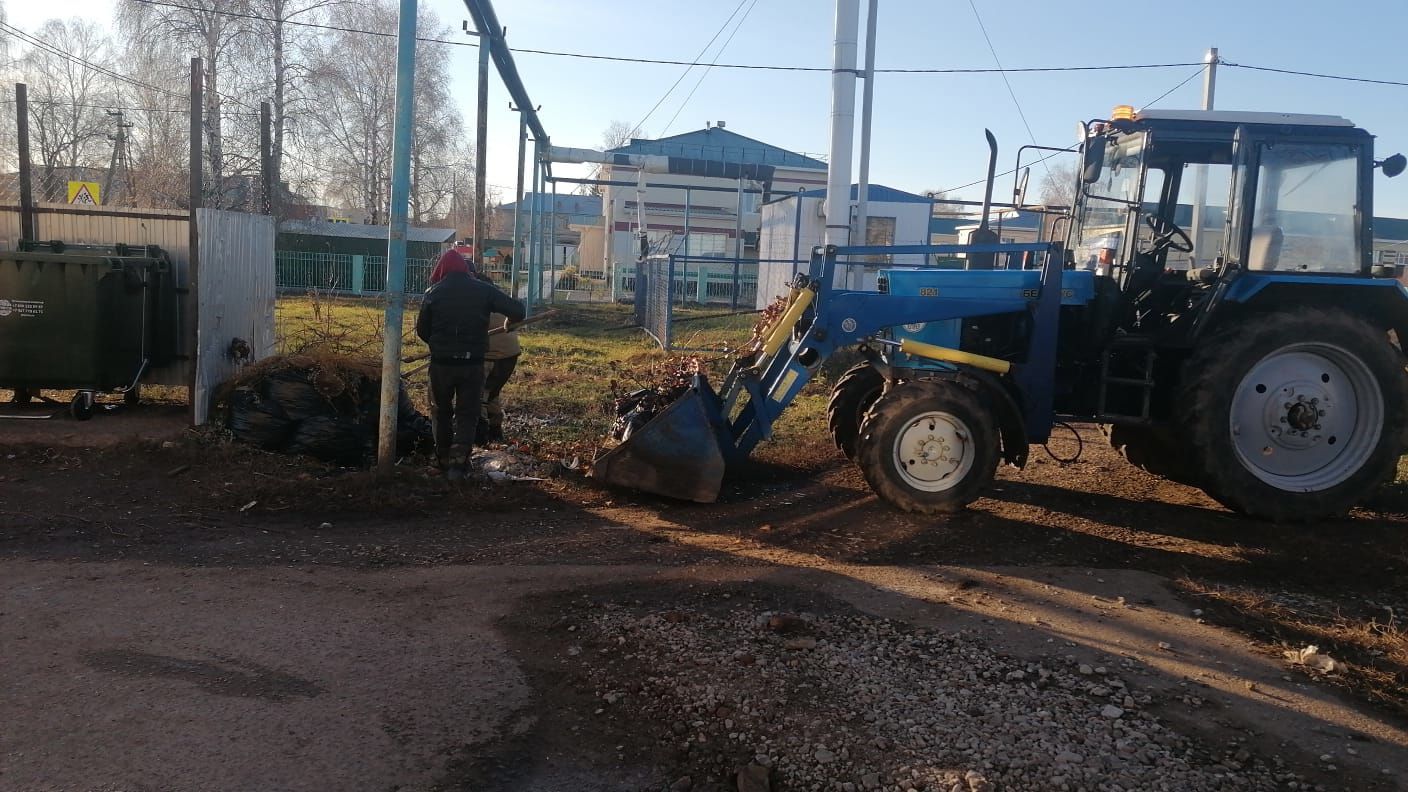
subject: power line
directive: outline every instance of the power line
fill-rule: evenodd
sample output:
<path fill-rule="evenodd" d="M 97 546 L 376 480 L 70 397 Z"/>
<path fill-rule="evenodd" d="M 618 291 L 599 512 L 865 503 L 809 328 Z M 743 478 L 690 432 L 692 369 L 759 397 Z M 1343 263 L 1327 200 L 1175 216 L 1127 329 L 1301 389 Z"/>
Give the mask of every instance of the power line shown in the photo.
<path fill-rule="evenodd" d="M 683 80 L 699 61 L 728 26 L 747 0 L 740 0 L 732 12 L 702 49 L 692 62 L 686 68 L 638 123 L 633 126 L 629 136 L 633 137 L 640 129 L 645 122 L 663 103 L 673 91 Z"/>
<path fill-rule="evenodd" d="M 158 0 L 134 0 L 141 4 L 216 14 L 229 17 L 269 22 L 278 22 L 287 25 L 391 38 L 395 38 L 398 34 L 391 32 L 352 28 L 316 23 L 295 21 L 291 19 L 281 19 L 254 14 L 226 10 L 218 8 L 208 8 Z M 416 41 L 477 48 L 477 41 L 461 40 L 449 40 L 426 37 L 417 37 Z"/>
<path fill-rule="evenodd" d="M 957 187 L 943 189 L 938 192 L 944 193 L 954 193 L 975 186 L 985 184 L 987 180 L 985 177 Z M 1058 156 L 1064 153 L 1070 153 L 1075 151 L 1077 147 L 1073 146 L 1060 151 L 1048 154 L 1035 161 L 1039 163 L 1044 163 L 1048 160 Z M 994 180 L 1016 173 L 1020 168 L 1014 168 L 994 175 Z"/>
<path fill-rule="evenodd" d="M 1408 82 L 1403 81 L 1385 80 L 1293 70 L 1278 68 L 1235 63 L 1221 60 L 1219 62 L 1223 66 L 1291 75 L 1344 81 L 1408 87 Z"/>
<path fill-rule="evenodd" d="M 1141 110 L 1151 107 L 1206 71 L 1209 65 L 1205 65 L 1195 71 L 1186 78 L 1165 92 L 1155 99 L 1141 106 Z"/>
<path fill-rule="evenodd" d="M 1013 101 L 1019 115 L 1033 145 L 1037 144 L 1036 138 L 1019 101 L 1005 71 L 1001 71 L 1001 77 Z M 1003 69 L 1002 65 L 974 1 L 969 0 L 969 4 L 974 14 L 987 45 L 999 70 Z M 1046 159 L 1040 160 L 1050 177 L 1050 168 L 1044 164 Z"/>
<path fill-rule="evenodd" d="M 721 47 L 715 54 L 714 61 L 704 68 L 699 78 L 667 124 L 661 132 L 662 137 L 669 129 L 700 86 L 705 78 L 741 28 L 759 0 L 753 0 Z"/>
<path fill-rule="evenodd" d="M 87 67 L 100 73 L 135 86 L 183 99 L 189 98 L 177 93 L 139 81 L 65 51 L 58 47 L 4 22 L 0 22 L 0 33 L 7 33 L 25 43 L 70 61 Z"/>
<path fill-rule="evenodd" d="M 713 68 L 767 71 L 831 73 L 832 67 L 733 63 L 705 63 L 700 60 L 708 48 L 708 44 L 694 60 L 632 57 L 518 47 L 509 47 L 512 52 L 519 53 L 624 63 L 683 66 L 709 66 Z M 877 68 L 876 73 L 911 74 L 962 74 L 1129 70 L 1169 68 L 1202 65 L 1197 62 L 1171 62 L 1164 63 L 1074 66 L 999 68 Z M 134 0 L 142 4 L 213 13 L 238 18 L 269 22 L 275 22 L 280 20 L 262 15 L 195 6 L 163 0 Z M 343 32 L 394 38 L 397 33 L 289 20 L 283 20 L 284 24 Z M 478 42 L 418 37 L 417 41 L 478 48 Z M 747 0 L 743 0 L 735 10 L 735 14 Z M 726 28 L 733 14 L 718 33 Z"/>

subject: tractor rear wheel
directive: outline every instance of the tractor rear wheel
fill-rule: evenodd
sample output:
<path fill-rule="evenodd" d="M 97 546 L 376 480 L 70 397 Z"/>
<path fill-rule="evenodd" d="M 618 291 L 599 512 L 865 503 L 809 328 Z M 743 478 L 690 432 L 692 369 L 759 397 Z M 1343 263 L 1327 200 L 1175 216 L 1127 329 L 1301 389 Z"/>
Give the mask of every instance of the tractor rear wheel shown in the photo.
<path fill-rule="evenodd" d="M 836 446 L 850 460 L 856 459 L 856 443 L 862 421 L 870 408 L 883 391 L 885 379 L 870 363 L 861 363 L 846 371 L 837 381 L 827 408 L 828 424 Z"/>
<path fill-rule="evenodd" d="M 1246 515 L 1275 521 L 1304 522 L 1342 515 L 1391 476 L 1404 449 L 1405 420 L 1408 413 L 1408 373 L 1385 332 L 1363 320 L 1339 310 L 1300 309 L 1253 316 L 1228 327 L 1188 358 L 1179 402 L 1194 461 L 1204 471 L 1202 488 L 1223 504 Z"/>
<path fill-rule="evenodd" d="M 1000 442 L 993 416 L 973 391 L 952 380 L 917 380 L 896 385 L 875 402 L 862 424 L 857 445 L 857 461 L 869 485 L 881 499 L 903 511 L 926 514 L 957 512 L 978 497 L 992 482 L 998 461 Z"/>

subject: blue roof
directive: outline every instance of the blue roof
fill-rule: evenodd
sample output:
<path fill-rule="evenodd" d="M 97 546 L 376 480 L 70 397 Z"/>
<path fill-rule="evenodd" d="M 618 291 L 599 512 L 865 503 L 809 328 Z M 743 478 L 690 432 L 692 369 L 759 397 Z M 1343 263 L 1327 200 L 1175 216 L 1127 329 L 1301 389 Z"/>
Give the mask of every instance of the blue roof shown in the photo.
<path fill-rule="evenodd" d="M 866 198 L 871 202 L 904 203 L 916 203 L 929 204 L 933 202 L 931 198 L 906 192 L 878 184 L 870 184 Z M 826 189 L 816 189 L 800 193 L 804 197 L 813 197 L 826 198 Z M 852 184 L 850 191 L 850 200 L 858 200 L 858 184 Z"/>
<path fill-rule="evenodd" d="M 602 214 L 602 197 L 593 195 L 559 194 L 556 198 L 556 212 L 560 215 L 567 215 L 574 218 L 600 218 Z M 539 211 L 552 211 L 553 197 L 550 193 L 543 193 Z M 534 193 L 528 191 L 525 196 L 522 210 L 527 211 L 533 206 Z M 517 202 L 512 202 L 500 205 L 499 210 L 513 211 Z"/>
<path fill-rule="evenodd" d="M 1401 218 L 1375 217 L 1373 221 L 1374 236 L 1378 239 L 1395 241 L 1408 240 L 1408 219 Z"/>
<path fill-rule="evenodd" d="M 999 217 L 999 210 L 994 210 L 990 217 L 989 225 L 993 228 L 1039 230 L 1042 224 L 1041 215 L 1034 212 L 1023 212 L 1014 217 Z M 981 220 L 979 215 L 959 217 L 930 217 L 930 235 L 956 235 L 961 228 L 972 228 L 978 226 Z"/>
<path fill-rule="evenodd" d="M 609 150 L 613 153 L 667 156 L 741 164 L 756 164 L 804 169 L 827 170 L 825 162 L 750 138 L 720 127 L 711 127 L 655 140 L 633 138 L 630 144 Z"/>

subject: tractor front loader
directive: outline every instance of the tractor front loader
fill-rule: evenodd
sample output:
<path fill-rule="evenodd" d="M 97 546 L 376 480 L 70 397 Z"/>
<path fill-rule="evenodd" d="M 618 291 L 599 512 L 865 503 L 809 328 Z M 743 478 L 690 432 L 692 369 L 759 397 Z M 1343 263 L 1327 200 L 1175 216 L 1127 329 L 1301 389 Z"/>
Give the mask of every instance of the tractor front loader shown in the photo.
<path fill-rule="evenodd" d="M 715 500 L 728 466 L 746 457 L 833 352 L 858 346 L 866 360 L 837 380 L 827 420 L 838 448 L 858 465 L 877 496 L 905 512 L 938 513 L 960 509 L 985 492 L 1000 462 L 1023 466 L 1031 444 L 1044 444 L 1057 419 L 1108 424 L 1112 441 L 1133 464 L 1204 490 L 1234 511 L 1276 521 L 1307 521 L 1343 514 L 1393 474 L 1408 441 L 1408 377 L 1399 340 L 1408 338 L 1408 290 L 1372 260 L 1372 185 L 1375 169 L 1390 177 L 1405 169 L 1402 154 L 1375 160 L 1372 136 L 1339 117 L 1216 111 L 1134 111 L 1122 106 L 1109 118 L 1086 123 L 1076 197 L 1063 240 L 1041 243 L 817 248 L 787 294 L 786 308 L 736 360 L 717 393 L 700 374 L 687 394 L 597 460 L 590 475 L 604 482 L 704 502 Z M 842 289 L 844 268 L 874 255 L 964 256 L 969 270 L 895 266 L 881 271 L 877 291 Z M 1221 199 L 1204 200 L 1209 178 L 1222 181 Z"/>

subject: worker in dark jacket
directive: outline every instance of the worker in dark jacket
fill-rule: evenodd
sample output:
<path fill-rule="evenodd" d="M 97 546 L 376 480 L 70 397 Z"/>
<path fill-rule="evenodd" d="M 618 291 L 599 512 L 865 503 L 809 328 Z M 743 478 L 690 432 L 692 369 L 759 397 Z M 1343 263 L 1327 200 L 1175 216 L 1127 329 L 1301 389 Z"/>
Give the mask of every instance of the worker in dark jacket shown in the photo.
<path fill-rule="evenodd" d="M 465 476 L 480 414 L 490 314 L 498 313 L 515 322 L 525 318 L 525 306 L 487 282 L 474 277 L 472 265 L 457 251 L 449 250 L 441 255 L 430 276 L 431 286 L 427 289 L 416 323 L 416 333 L 430 348 L 429 376 L 432 406 L 432 418 L 438 462 L 450 480 L 458 480 Z"/>

